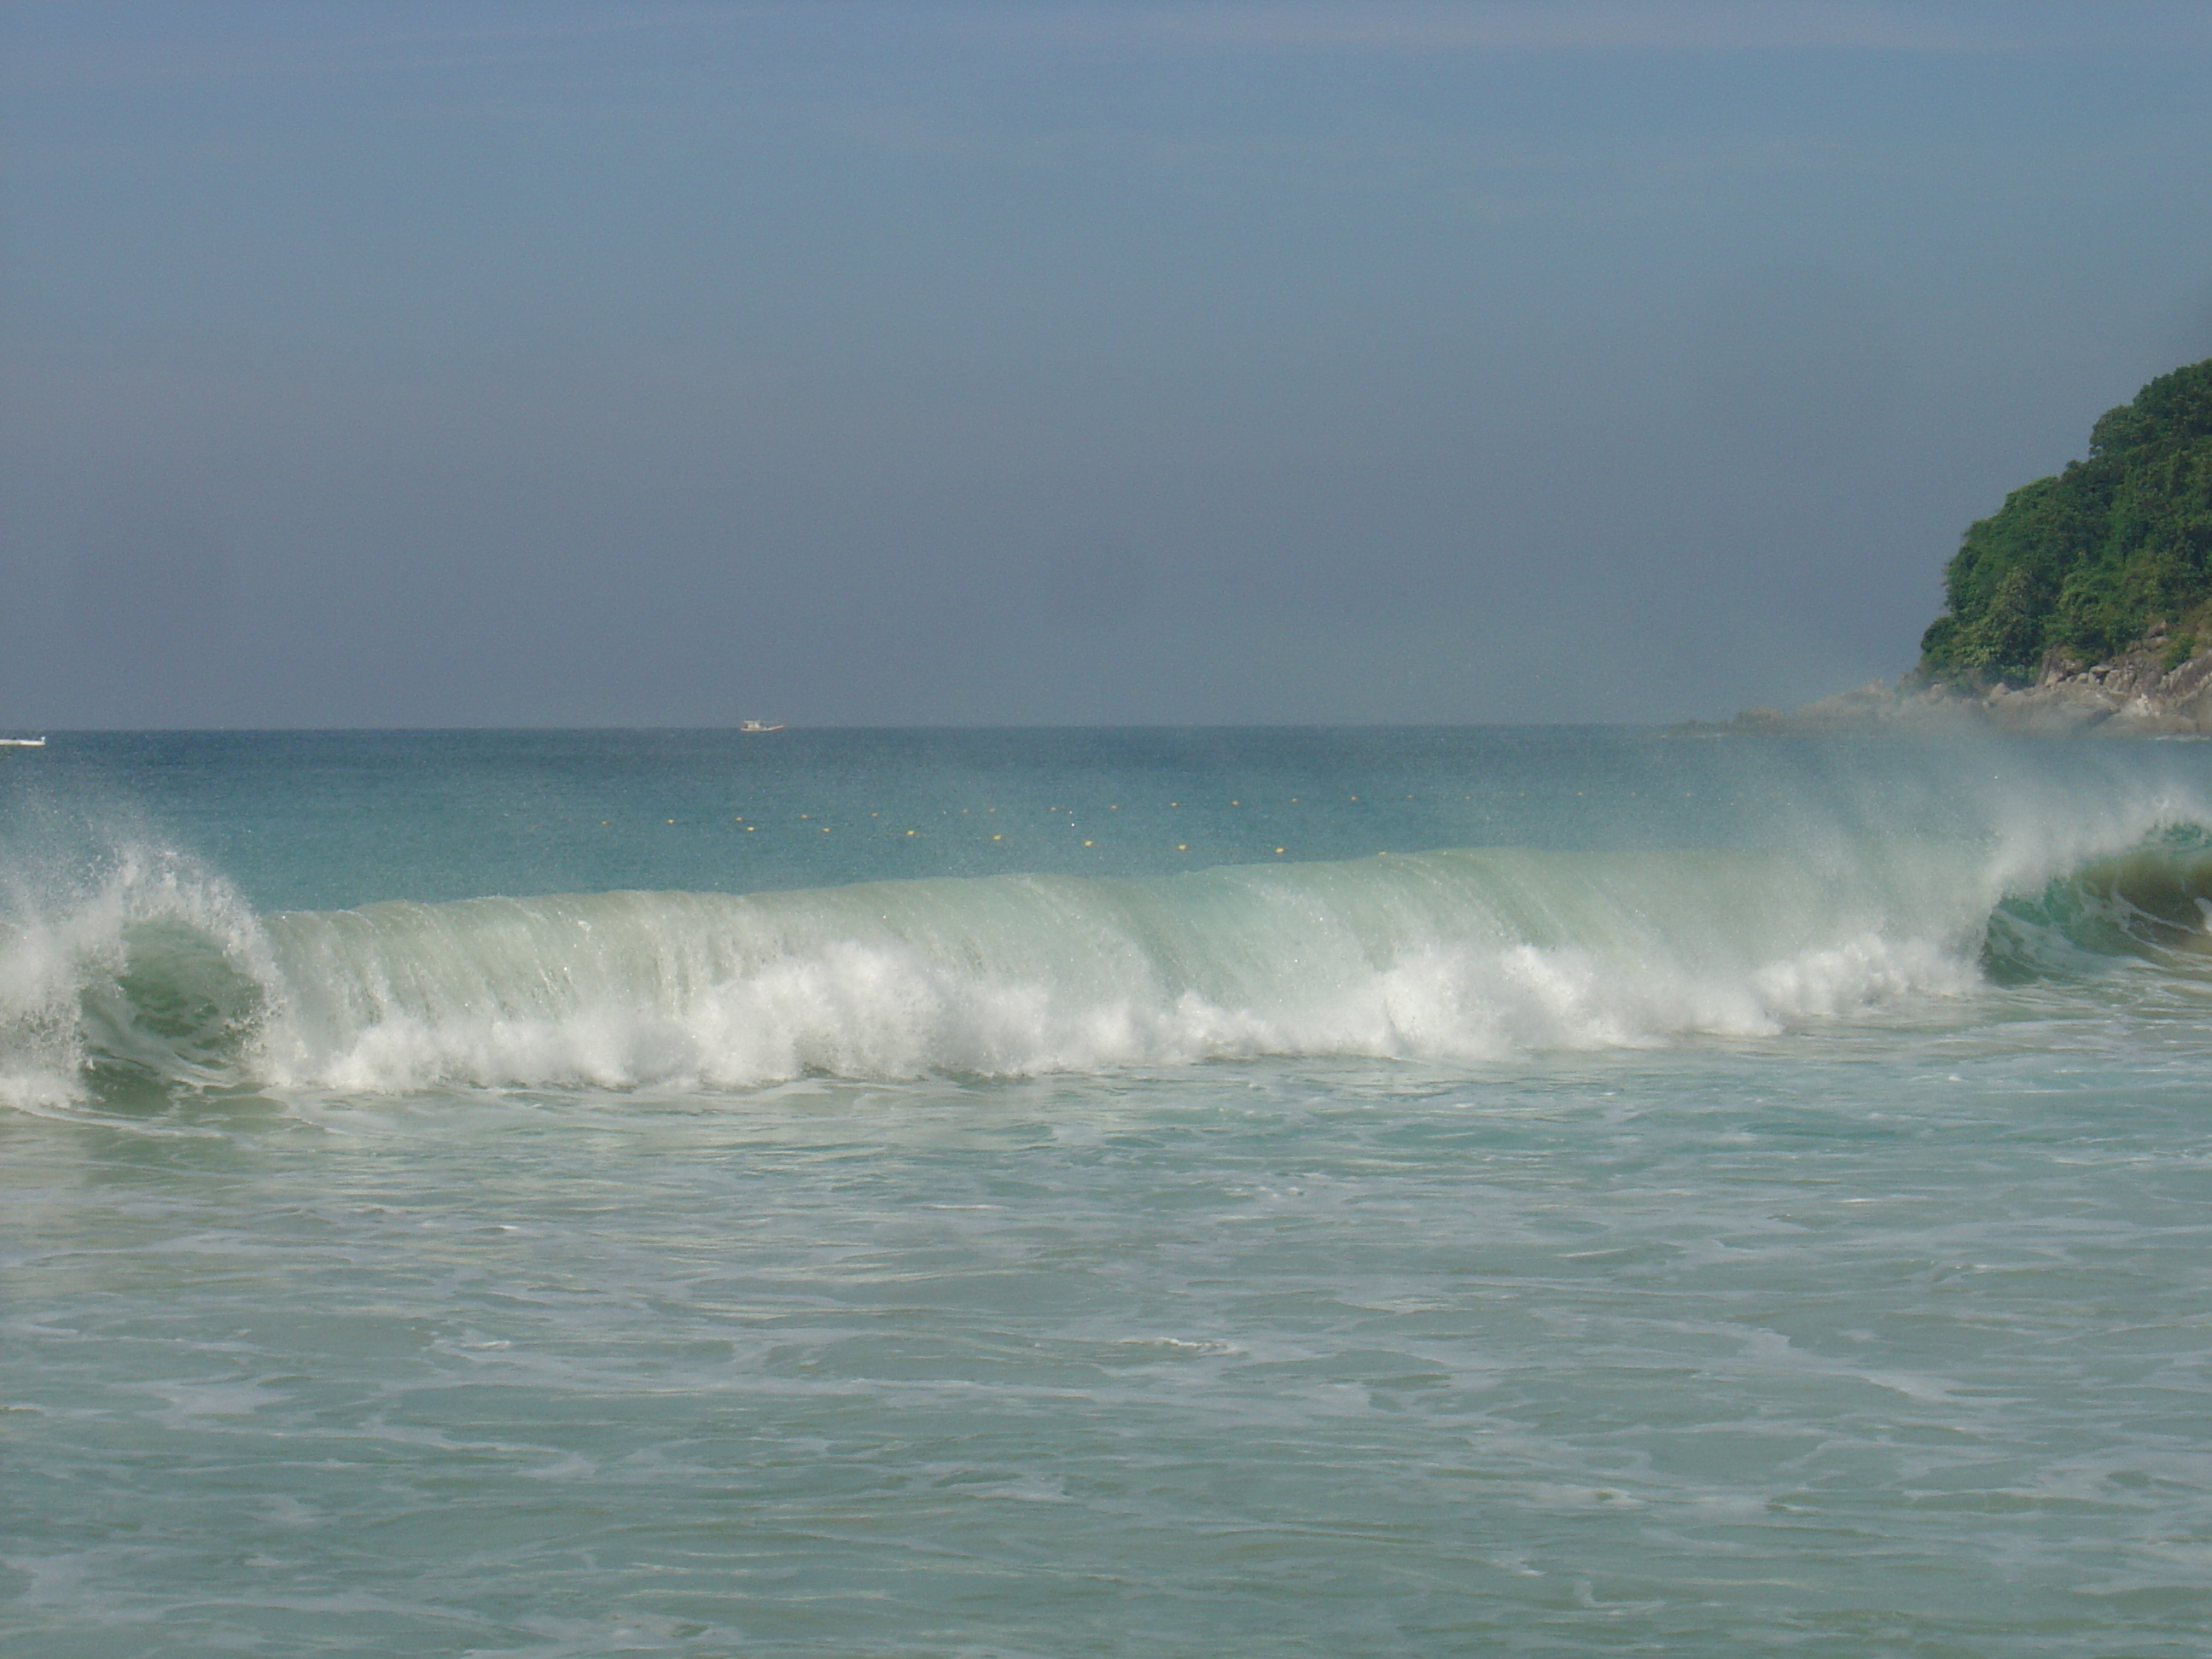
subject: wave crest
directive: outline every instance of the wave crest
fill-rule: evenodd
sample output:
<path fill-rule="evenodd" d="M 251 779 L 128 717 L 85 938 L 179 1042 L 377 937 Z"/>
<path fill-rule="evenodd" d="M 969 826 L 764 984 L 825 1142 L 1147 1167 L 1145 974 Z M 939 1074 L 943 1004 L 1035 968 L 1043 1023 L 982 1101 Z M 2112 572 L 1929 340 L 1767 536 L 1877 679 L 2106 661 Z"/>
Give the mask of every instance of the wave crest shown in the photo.
<path fill-rule="evenodd" d="M 129 843 L 112 849 L 73 878 L 17 878 L 10 916 L 0 921 L 0 1098 L 19 1105 L 57 1105 L 91 1091 L 110 1099 L 147 1094 L 163 1097 L 173 1086 L 219 1086 L 234 1080 L 263 1024 L 268 988 L 281 977 L 258 919 L 230 885 L 169 848 Z"/>
<path fill-rule="evenodd" d="M 2191 829 L 2043 878 L 1981 843 L 1879 842 L 1803 853 L 1559 854 L 1485 848 L 1328 864 L 1224 868 L 1146 882 L 1030 877 L 927 880 L 773 894 L 601 893 L 254 916 L 222 880 L 154 848 L 117 853 L 70 904 L 0 930 L 0 1088 L 18 1103 L 235 1087 L 399 1093 L 438 1086 L 752 1086 L 810 1073 L 893 1079 L 936 1073 L 1000 1077 L 1274 1055 L 1486 1060 L 1523 1051 L 1646 1046 L 1693 1034 L 1753 1036 L 2127 957 L 2193 957 L 2212 949 L 2212 845 Z"/>

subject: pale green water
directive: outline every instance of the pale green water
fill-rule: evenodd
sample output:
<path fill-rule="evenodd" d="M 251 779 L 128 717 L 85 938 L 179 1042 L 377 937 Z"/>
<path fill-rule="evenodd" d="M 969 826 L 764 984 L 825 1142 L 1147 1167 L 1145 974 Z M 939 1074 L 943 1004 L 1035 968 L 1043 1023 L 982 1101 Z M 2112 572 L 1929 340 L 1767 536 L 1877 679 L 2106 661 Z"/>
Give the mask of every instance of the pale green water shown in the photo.
<path fill-rule="evenodd" d="M 2205 1650 L 2212 1519 L 2206 1352 L 2212 1310 L 2211 979 L 2196 967 L 2211 757 L 2198 744 L 2001 749 L 1663 742 L 1626 732 L 1334 733 L 613 737 L 58 739 L 42 772 L 13 769 L 19 922 L 1 959 L 16 1105 L 0 1115 L 1 1629 L 9 1654 L 1426 1654 L 2198 1655 Z M 282 907 L 637 887 L 709 896 L 288 916 Z M 944 875 L 987 879 L 732 902 L 712 895 Z"/>

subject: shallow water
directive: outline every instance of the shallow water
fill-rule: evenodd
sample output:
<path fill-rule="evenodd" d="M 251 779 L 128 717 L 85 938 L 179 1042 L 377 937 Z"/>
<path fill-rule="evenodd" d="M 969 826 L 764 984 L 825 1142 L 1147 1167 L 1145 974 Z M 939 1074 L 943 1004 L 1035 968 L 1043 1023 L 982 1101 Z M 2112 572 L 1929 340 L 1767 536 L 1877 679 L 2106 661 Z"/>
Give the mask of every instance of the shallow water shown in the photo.
<path fill-rule="evenodd" d="M 12 1106 L 0 1112 L 7 1478 L 0 1486 L 0 1629 L 12 1654 L 1535 1653 L 2198 1655 L 2211 1567 L 2206 975 L 2196 946 L 2212 758 L 2200 744 L 1998 746 L 1663 740 L 1630 732 L 328 736 L 64 739 L 4 777 L 18 888 L 1 966 Z"/>

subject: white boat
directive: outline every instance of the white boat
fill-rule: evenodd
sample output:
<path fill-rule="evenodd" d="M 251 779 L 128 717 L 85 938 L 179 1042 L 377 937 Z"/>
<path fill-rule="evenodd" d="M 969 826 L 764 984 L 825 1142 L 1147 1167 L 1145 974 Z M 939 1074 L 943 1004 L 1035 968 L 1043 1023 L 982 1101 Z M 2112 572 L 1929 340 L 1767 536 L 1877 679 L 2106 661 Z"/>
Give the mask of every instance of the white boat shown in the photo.
<path fill-rule="evenodd" d="M 754 733 L 777 732 L 785 729 L 782 722 L 767 723 L 754 720 L 747 720 L 740 722 L 737 729 L 741 732 Z"/>
<path fill-rule="evenodd" d="M 25 748 L 41 748 L 46 745 L 46 738 L 41 735 L 34 738 L 0 737 L 0 747 Z"/>

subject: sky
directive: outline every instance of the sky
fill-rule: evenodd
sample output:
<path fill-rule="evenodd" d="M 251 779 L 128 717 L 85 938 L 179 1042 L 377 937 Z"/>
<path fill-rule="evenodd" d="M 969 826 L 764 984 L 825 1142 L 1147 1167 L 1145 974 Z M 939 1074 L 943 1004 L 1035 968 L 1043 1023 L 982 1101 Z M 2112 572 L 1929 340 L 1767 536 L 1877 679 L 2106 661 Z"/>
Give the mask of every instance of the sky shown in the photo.
<path fill-rule="evenodd" d="M 0 0 L 0 727 L 1211 724 L 1669 720 L 1800 702 L 1908 669 L 1964 526 L 2084 450 L 2090 422 L 2156 374 L 2212 351 L 2212 4 L 1661 0 Z"/>

